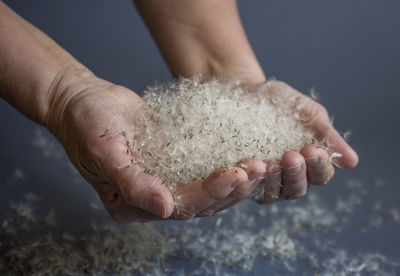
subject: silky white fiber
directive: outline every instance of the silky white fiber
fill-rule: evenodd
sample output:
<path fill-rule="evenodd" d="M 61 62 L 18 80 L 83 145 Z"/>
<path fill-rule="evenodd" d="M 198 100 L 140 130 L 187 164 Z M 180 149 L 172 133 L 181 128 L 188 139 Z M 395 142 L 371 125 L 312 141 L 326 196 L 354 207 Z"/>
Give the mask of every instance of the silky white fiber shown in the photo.
<path fill-rule="evenodd" d="M 307 97 L 299 97 L 284 91 L 278 93 L 274 87 L 278 82 L 274 81 L 266 82 L 257 86 L 247 87 L 238 81 L 228 82 L 223 82 L 216 80 L 202 83 L 197 79 L 181 79 L 173 83 L 156 85 L 145 91 L 143 98 L 147 111 L 139 116 L 139 120 L 135 125 L 135 142 L 141 153 L 138 163 L 147 173 L 159 177 L 172 191 L 182 185 L 189 183 L 194 180 L 204 178 L 218 168 L 232 166 L 243 158 L 256 158 L 262 160 L 273 158 L 280 159 L 285 151 L 292 150 L 298 151 L 304 146 L 314 141 L 312 132 L 304 127 L 299 121 L 298 112 L 304 102 L 311 99 Z"/>

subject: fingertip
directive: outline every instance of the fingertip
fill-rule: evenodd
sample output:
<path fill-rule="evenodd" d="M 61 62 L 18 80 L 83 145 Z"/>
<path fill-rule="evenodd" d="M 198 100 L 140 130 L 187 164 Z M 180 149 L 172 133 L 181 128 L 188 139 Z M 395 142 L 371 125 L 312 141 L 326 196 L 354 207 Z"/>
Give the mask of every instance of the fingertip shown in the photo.
<path fill-rule="evenodd" d="M 357 166 L 359 162 L 359 157 L 357 153 L 352 149 L 351 149 L 352 151 L 349 163 L 349 168 L 353 168 Z"/>
<path fill-rule="evenodd" d="M 359 159 L 358 154 L 348 145 L 349 146 L 349 150 L 347 155 L 347 159 L 345 163 L 345 168 L 348 169 L 353 168 L 358 165 Z"/>
<path fill-rule="evenodd" d="M 165 195 L 161 194 L 146 194 L 148 195 L 143 195 L 143 197 L 148 197 L 142 200 L 143 204 L 139 204 L 138 208 L 142 208 L 145 210 L 162 218 L 166 218 L 167 217 L 171 214 L 173 210 L 171 211 L 168 203 L 168 196 L 166 197 Z"/>
<path fill-rule="evenodd" d="M 174 209 L 174 201 L 171 193 L 167 187 L 163 185 L 160 179 L 140 171 L 140 172 L 135 175 L 134 181 L 128 181 L 124 178 L 124 182 L 120 183 L 119 186 L 121 193 L 126 202 L 162 218 L 165 218 L 171 215 Z"/>
<path fill-rule="evenodd" d="M 235 164 L 235 167 L 242 168 L 247 174 L 249 180 L 253 180 L 258 178 L 264 176 L 266 172 L 266 163 L 258 159 L 252 158 L 248 158 L 242 160 Z"/>
<path fill-rule="evenodd" d="M 329 147 L 331 151 L 336 152 L 342 154 L 342 156 L 340 157 L 336 157 L 332 158 L 332 163 L 337 167 L 345 169 L 350 169 L 355 167 L 358 163 L 359 162 L 359 158 L 357 154 L 352 148 L 342 137 L 337 131 L 333 130 L 328 137 L 329 143 Z"/>
<path fill-rule="evenodd" d="M 293 151 L 286 151 L 282 157 L 281 161 L 281 165 L 285 168 L 291 168 L 296 167 L 300 165 L 304 162 L 304 158 L 300 153 Z"/>
<path fill-rule="evenodd" d="M 323 148 L 317 145 L 313 144 L 309 144 L 304 147 L 300 152 L 304 157 L 306 162 L 307 168 L 307 177 L 309 184 L 316 185 L 324 185 L 333 177 L 334 173 L 334 169 L 330 161 L 330 157 L 327 151 Z"/>
<path fill-rule="evenodd" d="M 167 193 L 169 194 L 157 195 L 153 196 L 152 201 L 154 211 L 155 209 L 155 214 L 165 219 L 171 216 L 174 210 L 175 205 L 174 202 L 173 198 L 170 192 Z"/>
<path fill-rule="evenodd" d="M 333 165 L 334 165 L 337 167 L 344 169 L 349 169 L 353 168 L 357 166 L 359 162 L 359 158 L 357 153 L 349 146 L 349 148 L 345 153 L 337 152 L 343 155 L 340 157 L 333 157 L 332 160 Z"/>

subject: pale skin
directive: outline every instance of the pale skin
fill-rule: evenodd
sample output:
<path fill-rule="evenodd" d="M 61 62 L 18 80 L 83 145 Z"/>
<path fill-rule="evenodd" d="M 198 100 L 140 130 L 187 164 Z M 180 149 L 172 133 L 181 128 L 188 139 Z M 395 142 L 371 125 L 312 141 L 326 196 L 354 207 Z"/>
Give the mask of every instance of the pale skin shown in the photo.
<path fill-rule="evenodd" d="M 113 84 L 97 77 L 47 36 L 8 8 L 4 3 L 0 2 L 0 96 L 29 118 L 49 129 L 61 143 L 72 162 L 87 181 L 94 187 L 112 218 L 119 222 L 144 221 L 166 219 L 185 219 L 197 216 L 207 216 L 236 204 L 248 196 L 256 185 L 266 185 L 266 193 L 259 203 L 272 203 L 278 200 L 298 198 L 306 194 L 308 184 L 319 185 L 326 184 L 335 172 L 330 160 L 330 152 L 342 153 L 342 157 L 333 160 L 336 167 L 349 168 L 356 166 L 358 159 L 357 154 L 342 138 L 334 128 L 324 107 L 311 100 L 306 107 L 301 122 L 311 129 L 319 139 L 328 141 L 329 149 L 310 144 L 306 146 L 299 152 L 290 151 L 285 153 L 280 160 L 261 160 L 246 158 L 227 168 L 221 168 L 203 180 L 199 179 L 182 187 L 174 197 L 158 178 L 145 173 L 135 162 L 137 157 L 136 150 L 128 142 L 133 140 L 132 124 L 138 111 L 143 107 L 139 96 L 127 88 Z M 197 1 L 175 0 L 136 0 L 135 4 L 153 36 L 174 77 L 182 76 L 189 77 L 200 75 L 203 80 L 215 77 L 227 80 L 239 76 L 247 85 L 256 85 L 265 82 L 266 78 L 247 39 L 240 21 L 235 1 L 229 0 L 207 0 Z M 273 93 L 278 96 L 281 90 L 299 97 L 305 96 L 283 82 L 275 82 L 272 88 L 266 88 L 264 93 Z"/>

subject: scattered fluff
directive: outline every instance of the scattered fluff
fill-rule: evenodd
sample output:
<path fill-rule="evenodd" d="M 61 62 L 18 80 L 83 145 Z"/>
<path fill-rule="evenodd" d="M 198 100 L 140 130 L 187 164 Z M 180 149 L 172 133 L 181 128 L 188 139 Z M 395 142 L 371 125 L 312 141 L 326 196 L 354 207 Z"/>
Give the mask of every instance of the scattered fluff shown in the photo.
<path fill-rule="evenodd" d="M 205 83 L 201 83 L 197 80 L 182 79 L 174 83 L 153 86 L 147 90 L 143 98 L 149 109 L 145 116 L 141 116 L 140 123 L 135 125 L 135 139 L 141 151 L 140 165 L 149 173 L 160 177 L 169 188 L 173 189 L 181 185 L 197 179 L 205 178 L 217 168 L 231 166 L 245 158 L 256 158 L 262 160 L 273 158 L 280 159 L 285 151 L 292 150 L 298 151 L 304 146 L 313 141 L 313 134 L 296 121 L 297 110 L 302 103 L 299 99 L 284 91 L 278 94 L 270 93 L 276 82 L 267 82 L 255 88 L 246 88 L 238 82 L 225 83 L 215 80 Z"/>
<path fill-rule="evenodd" d="M 343 245 L 341 239 L 335 238 L 335 232 L 341 232 L 345 235 L 359 235 L 365 231 L 352 222 L 359 218 L 360 211 L 369 215 L 363 221 L 367 221 L 370 216 L 381 216 L 386 227 L 395 222 L 385 215 L 392 207 L 385 207 L 379 202 L 380 207 L 377 211 L 367 200 L 361 205 L 350 205 L 349 212 L 347 208 L 343 209 L 312 192 L 308 198 L 282 206 L 272 205 L 268 208 L 260 209 L 258 205 L 250 205 L 245 209 L 241 206 L 236 206 L 207 219 L 195 219 L 180 223 L 155 223 L 120 226 L 104 224 L 93 226 L 88 232 L 77 231 L 65 234 L 62 226 L 47 225 L 45 233 L 38 231 L 46 222 L 37 213 L 37 201 L 32 199 L 32 194 L 27 194 L 18 205 L 23 206 L 29 203 L 37 220 L 33 221 L 23 212 L 16 212 L 10 220 L 19 221 L 23 224 L 3 225 L 0 229 L 3 244 L 0 243 L 0 275 L 6 275 L 183 275 L 229 275 L 266 274 L 266 269 L 271 274 L 286 275 L 395 275 L 400 270 L 400 261 L 381 254 L 364 252 L 356 254 L 353 249 Z M 349 188 L 349 195 L 343 200 L 350 203 L 355 194 L 359 194 L 364 188 Z M 350 219 L 343 220 L 348 214 Z"/>
<path fill-rule="evenodd" d="M 61 238 L 55 238 L 51 233 L 30 241 L 26 241 L 21 245 L 11 247 L 2 257 L 0 264 L 0 272 L 4 275 L 18 275 L 22 274 L 37 275 L 133 275 L 150 275 L 157 275 L 155 267 L 162 267 L 162 263 L 167 253 L 171 253 L 175 248 L 174 244 L 169 243 L 168 238 L 160 231 L 150 224 L 147 225 L 133 225 L 125 229 L 108 226 L 101 228 L 94 228 L 95 233 L 76 235 L 64 233 Z"/>

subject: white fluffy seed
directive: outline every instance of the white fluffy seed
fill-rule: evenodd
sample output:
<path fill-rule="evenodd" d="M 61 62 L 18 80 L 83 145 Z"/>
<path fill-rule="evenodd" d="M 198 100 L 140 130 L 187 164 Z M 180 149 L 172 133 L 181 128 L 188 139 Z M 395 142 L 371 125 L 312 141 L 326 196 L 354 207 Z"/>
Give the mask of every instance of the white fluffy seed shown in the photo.
<path fill-rule="evenodd" d="M 204 83 L 200 82 L 196 79 L 182 79 L 177 82 L 151 87 L 146 91 L 143 99 L 149 109 L 135 125 L 135 143 L 142 151 L 139 163 L 148 173 L 160 177 L 171 190 L 197 179 L 205 178 L 217 168 L 231 166 L 245 158 L 256 158 L 262 160 L 273 158 L 280 159 L 284 152 L 290 150 L 298 151 L 304 146 L 313 141 L 313 134 L 298 122 L 299 112 L 304 102 L 293 94 L 282 91 L 273 94 L 275 82 L 268 82 L 252 88 L 247 88 L 238 81 L 226 83 L 215 80 Z"/>

